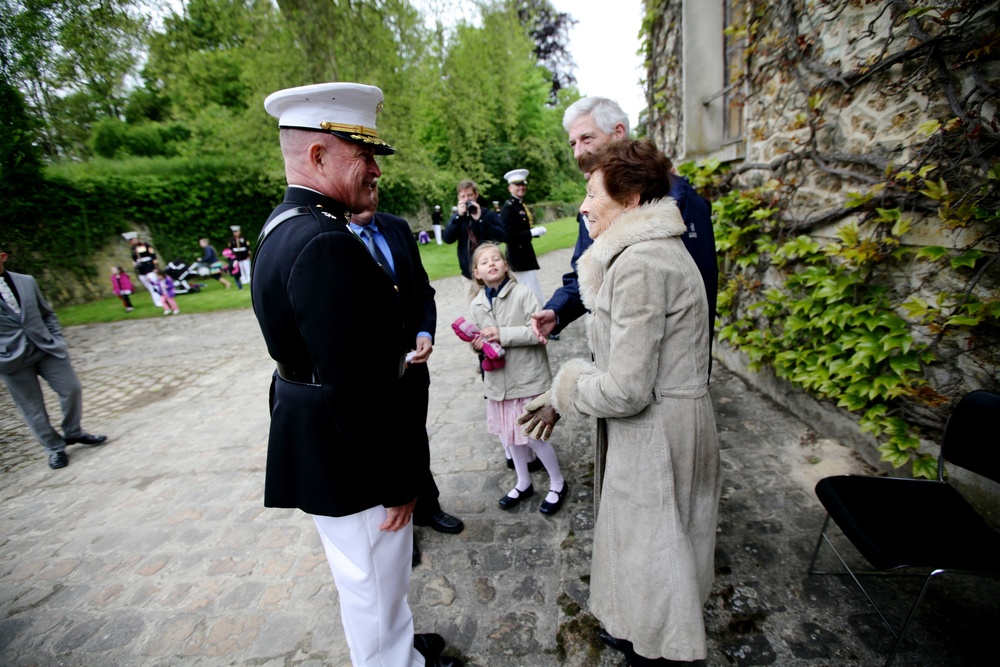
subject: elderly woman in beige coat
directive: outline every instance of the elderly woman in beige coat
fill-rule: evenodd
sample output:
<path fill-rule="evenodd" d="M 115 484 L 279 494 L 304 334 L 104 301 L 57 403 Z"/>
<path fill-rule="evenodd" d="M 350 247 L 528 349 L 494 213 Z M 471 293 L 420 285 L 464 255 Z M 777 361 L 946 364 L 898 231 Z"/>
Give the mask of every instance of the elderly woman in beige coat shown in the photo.
<path fill-rule="evenodd" d="M 705 288 L 697 268 L 680 237 L 686 227 L 673 200 L 668 197 L 670 162 L 650 141 L 616 140 L 594 155 L 587 196 L 579 211 L 586 216 L 593 245 L 578 262 L 581 297 L 592 315 L 586 328 L 594 362 L 575 358 L 564 365 L 555 378 L 548 398 L 558 413 L 598 418 L 596 494 L 598 508 L 594 534 L 590 608 L 606 629 L 601 638 L 624 652 L 630 665 L 656 665 L 705 659 L 707 650 L 702 609 L 713 583 L 715 538 L 720 482 L 717 434 L 708 386 L 710 329 Z M 526 409 L 538 409 L 542 399 Z"/>

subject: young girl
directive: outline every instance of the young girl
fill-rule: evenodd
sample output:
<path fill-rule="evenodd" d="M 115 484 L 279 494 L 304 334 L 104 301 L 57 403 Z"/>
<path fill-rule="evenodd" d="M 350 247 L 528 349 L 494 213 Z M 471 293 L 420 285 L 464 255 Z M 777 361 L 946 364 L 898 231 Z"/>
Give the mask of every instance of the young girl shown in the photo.
<path fill-rule="evenodd" d="M 161 296 L 164 308 L 164 315 L 177 314 L 180 312 L 175 299 L 175 293 L 173 280 L 158 267 L 155 271 L 156 278 L 156 285 Z"/>
<path fill-rule="evenodd" d="M 133 291 L 133 287 L 129 277 L 120 266 L 111 266 L 111 281 L 114 293 L 121 299 L 127 313 L 135 310 L 129 298 Z"/>
<path fill-rule="evenodd" d="M 488 399 L 487 424 L 489 432 L 499 436 L 503 445 L 510 450 L 517 476 L 517 485 L 498 502 L 503 509 L 512 509 L 534 492 L 528 468 L 529 448 L 537 454 L 550 477 L 550 490 L 538 509 L 542 514 L 555 514 L 562 505 L 569 487 L 561 473 L 555 451 L 550 443 L 528 438 L 517 424 L 517 418 L 524 410 L 525 405 L 549 388 L 552 378 L 545 348 L 533 334 L 530 326 L 531 314 L 540 310 L 541 304 L 533 292 L 509 277 L 508 268 L 498 245 L 484 242 L 474 250 L 472 259 L 473 277 L 483 288 L 470 304 L 470 317 L 481 332 L 471 343 L 474 350 L 481 351 L 485 342 L 497 342 L 505 350 L 503 367 L 484 373 L 484 390 Z"/>

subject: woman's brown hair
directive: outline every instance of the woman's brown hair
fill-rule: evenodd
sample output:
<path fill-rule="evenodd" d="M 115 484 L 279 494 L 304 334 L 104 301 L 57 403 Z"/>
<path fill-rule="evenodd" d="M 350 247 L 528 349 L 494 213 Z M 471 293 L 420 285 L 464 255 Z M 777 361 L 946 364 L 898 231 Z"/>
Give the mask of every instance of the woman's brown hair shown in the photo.
<path fill-rule="evenodd" d="M 619 204 L 626 205 L 634 194 L 638 194 L 640 204 L 666 197 L 670 190 L 672 174 L 672 161 L 658 149 L 654 143 L 648 140 L 621 139 L 610 142 L 587 157 L 585 171 L 593 172 L 602 171 L 605 189 L 610 197 Z"/>

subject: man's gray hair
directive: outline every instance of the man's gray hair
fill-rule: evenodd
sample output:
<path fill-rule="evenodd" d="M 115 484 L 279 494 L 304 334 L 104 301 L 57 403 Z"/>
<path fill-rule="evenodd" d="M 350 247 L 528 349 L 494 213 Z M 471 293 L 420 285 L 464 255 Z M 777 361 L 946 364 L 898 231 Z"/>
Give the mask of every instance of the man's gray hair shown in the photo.
<path fill-rule="evenodd" d="M 612 134 L 616 125 L 621 123 L 624 127 L 626 136 L 628 136 L 630 129 L 628 116 L 614 100 L 603 97 L 592 96 L 580 99 L 569 106 L 564 112 L 563 121 L 564 129 L 568 132 L 570 126 L 581 116 L 589 114 L 599 129 L 606 134 Z"/>

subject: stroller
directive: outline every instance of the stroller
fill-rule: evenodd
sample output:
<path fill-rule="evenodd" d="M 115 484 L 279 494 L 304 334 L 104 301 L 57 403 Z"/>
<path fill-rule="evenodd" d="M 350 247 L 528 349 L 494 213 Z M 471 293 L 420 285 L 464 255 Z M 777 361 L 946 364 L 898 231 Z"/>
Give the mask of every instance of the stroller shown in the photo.
<path fill-rule="evenodd" d="M 164 272 L 171 277 L 174 283 L 175 294 L 198 293 L 204 285 L 199 283 L 189 283 L 187 278 L 198 275 L 192 271 L 192 266 L 188 265 L 184 260 L 178 257 L 166 265 Z"/>

